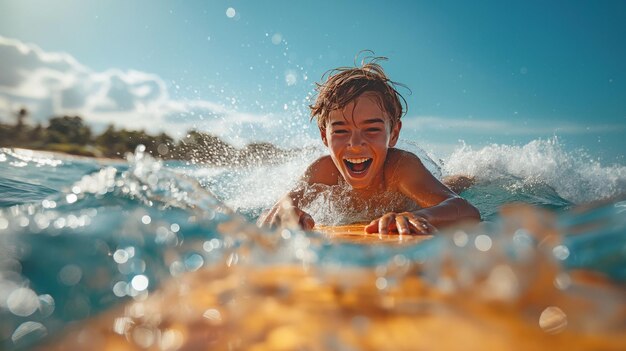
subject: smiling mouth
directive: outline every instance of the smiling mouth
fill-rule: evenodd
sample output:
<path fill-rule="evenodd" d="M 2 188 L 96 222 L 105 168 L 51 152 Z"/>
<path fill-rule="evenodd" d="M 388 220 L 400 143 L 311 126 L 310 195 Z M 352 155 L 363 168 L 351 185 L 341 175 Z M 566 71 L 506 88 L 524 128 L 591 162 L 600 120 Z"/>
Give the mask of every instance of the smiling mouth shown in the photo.
<path fill-rule="evenodd" d="M 348 158 L 343 160 L 348 169 L 353 173 L 357 175 L 363 174 L 364 173 L 368 170 L 370 165 L 371 165 L 373 159 L 371 158 Z"/>

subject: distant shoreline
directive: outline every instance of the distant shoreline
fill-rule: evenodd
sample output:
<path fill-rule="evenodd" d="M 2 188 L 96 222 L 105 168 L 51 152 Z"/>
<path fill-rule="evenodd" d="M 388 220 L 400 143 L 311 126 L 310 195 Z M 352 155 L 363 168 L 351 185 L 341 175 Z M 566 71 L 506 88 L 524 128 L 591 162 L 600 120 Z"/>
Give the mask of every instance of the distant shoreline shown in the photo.
<path fill-rule="evenodd" d="M 32 126 L 25 122 L 30 112 L 23 107 L 16 114 L 16 123 L 12 125 L 0 123 L 0 148 L 31 150 L 27 152 L 39 152 L 43 155 L 53 155 L 53 157 L 79 159 L 83 157 L 103 163 L 118 163 L 117 159 L 123 160 L 127 153 L 133 153 L 139 145 L 145 146 L 145 153 L 159 159 L 189 161 L 214 166 L 248 165 L 271 164 L 286 158 L 298 157 L 304 149 L 282 149 L 270 142 L 252 142 L 243 147 L 236 147 L 211 134 L 191 130 L 181 139 L 176 141 L 165 133 L 150 135 L 144 131 L 118 130 L 112 125 L 99 135 L 95 135 L 80 116 L 64 116 L 51 118 L 46 128 L 40 124 Z"/>
<path fill-rule="evenodd" d="M 0 150 L 9 150 L 12 152 L 21 156 L 33 157 L 50 158 L 62 160 L 72 160 L 95 161 L 101 164 L 122 164 L 127 162 L 125 158 L 112 158 L 89 156 L 78 155 L 56 151 L 43 150 L 23 148 L 19 147 L 2 147 Z"/>

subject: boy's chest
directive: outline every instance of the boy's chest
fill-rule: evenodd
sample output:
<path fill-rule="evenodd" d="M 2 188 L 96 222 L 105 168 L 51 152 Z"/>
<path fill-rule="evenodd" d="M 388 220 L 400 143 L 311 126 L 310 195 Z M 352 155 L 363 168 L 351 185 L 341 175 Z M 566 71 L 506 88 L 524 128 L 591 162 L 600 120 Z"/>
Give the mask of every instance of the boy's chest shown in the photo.
<path fill-rule="evenodd" d="M 401 193 L 389 191 L 373 193 L 366 194 L 352 193 L 343 194 L 339 193 L 333 195 L 337 197 L 334 202 L 354 211 L 361 212 L 367 212 L 372 214 L 378 216 L 388 212 L 397 212 L 414 211 L 420 207 L 412 200 Z M 338 198 L 342 197 L 343 201 Z"/>
<path fill-rule="evenodd" d="M 388 212 L 400 212 L 413 211 L 419 209 L 419 206 L 412 200 L 400 193 L 392 192 L 385 192 L 365 194 L 361 194 L 343 189 L 339 189 L 335 188 L 321 195 L 318 199 L 312 203 L 312 208 L 308 209 L 319 224 L 343 224 L 359 222 L 368 222 L 377 218 Z"/>

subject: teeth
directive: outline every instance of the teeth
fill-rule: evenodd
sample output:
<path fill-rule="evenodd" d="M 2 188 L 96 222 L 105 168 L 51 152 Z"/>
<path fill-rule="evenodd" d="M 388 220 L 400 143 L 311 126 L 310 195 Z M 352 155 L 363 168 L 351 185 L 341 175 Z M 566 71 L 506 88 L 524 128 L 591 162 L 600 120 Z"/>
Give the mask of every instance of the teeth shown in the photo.
<path fill-rule="evenodd" d="M 347 161 L 351 163 L 356 164 L 365 162 L 369 160 L 369 158 L 346 158 L 346 162 Z"/>

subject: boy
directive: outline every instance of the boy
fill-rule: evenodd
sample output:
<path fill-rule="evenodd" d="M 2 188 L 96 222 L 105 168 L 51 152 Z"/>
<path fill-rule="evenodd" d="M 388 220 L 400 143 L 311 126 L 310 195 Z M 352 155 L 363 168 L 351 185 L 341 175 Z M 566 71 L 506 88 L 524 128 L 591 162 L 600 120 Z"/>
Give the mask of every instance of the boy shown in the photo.
<path fill-rule="evenodd" d="M 394 148 L 402 126 L 400 119 L 403 114 L 403 107 L 400 102 L 401 96 L 394 87 L 395 83 L 390 81 L 377 61 L 385 58 L 379 58 L 355 68 L 339 68 L 331 71 L 326 82 L 317 85 L 318 97 L 311 107 L 311 119 L 316 118 L 323 143 L 331 154 L 321 157 L 310 165 L 301 179 L 301 186 L 291 191 L 258 220 L 261 226 L 277 226 L 295 215 L 299 225 L 306 230 L 312 229 L 316 222 L 303 209 L 314 199 L 312 195 L 336 186 L 346 185 L 347 190 L 331 197 L 331 201 L 337 201 L 359 213 L 369 213 L 369 220 L 374 219 L 364 228 L 367 233 L 431 234 L 438 227 L 469 220 L 476 221 L 481 219 L 478 210 L 440 182 L 428 171 L 417 156 L 412 153 Z"/>

